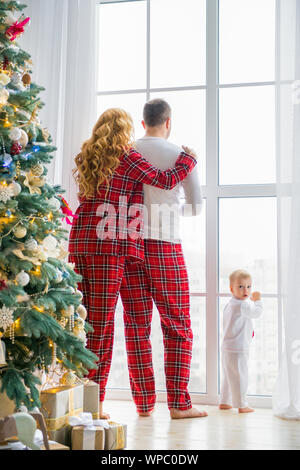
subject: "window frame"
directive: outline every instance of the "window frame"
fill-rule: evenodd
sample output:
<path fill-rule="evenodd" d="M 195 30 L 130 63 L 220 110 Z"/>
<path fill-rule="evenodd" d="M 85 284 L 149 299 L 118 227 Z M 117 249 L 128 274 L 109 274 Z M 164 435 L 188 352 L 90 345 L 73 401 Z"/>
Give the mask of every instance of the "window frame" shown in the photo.
<path fill-rule="evenodd" d="M 147 67 L 146 88 L 141 89 L 101 91 L 97 90 L 96 99 L 100 96 L 137 93 L 143 93 L 149 101 L 151 92 L 183 91 L 188 90 L 206 90 L 206 185 L 202 187 L 203 191 L 203 196 L 206 200 L 206 292 L 191 293 L 191 297 L 206 297 L 206 393 L 191 393 L 194 403 L 214 405 L 218 405 L 220 385 L 219 342 L 219 298 L 231 296 L 219 291 L 219 202 L 221 198 L 264 197 L 277 198 L 277 184 L 251 184 L 219 185 L 219 90 L 226 88 L 253 86 L 274 86 L 277 98 L 279 70 L 279 45 L 278 40 L 279 24 L 279 0 L 276 0 L 276 61 L 275 80 L 266 82 L 235 83 L 219 84 L 219 0 L 206 0 L 206 85 L 162 88 L 150 88 L 150 42 L 151 0 L 98 0 L 98 4 L 116 3 L 134 1 L 145 1 L 147 10 L 147 51 L 146 55 Z M 278 365 L 282 351 L 282 311 L 280 265 L 280 241 L 279 212 L 277 214 L 277 293 L 271 294 L 264 294 L 263 297 L 276 298 L 278 302 Z M 272 401 L 270 396 L 249 396 L 249 402 L 251 406 L 266 407 L 272 407 Z M 107 398 L 123 400 L 131 399 L 130 390 L 118 389 L 107 389 Z M 158 392 L 157 401 L 166 401 L 166 392 Z M 278 131 L 279 123 L 278 100 L 276 99 L 276 128 Z M 278 147 L 278 138 L 279 132 L 276 132 L 276 150 Z M 279 211 L 279 203 L 276 208 Z"/>

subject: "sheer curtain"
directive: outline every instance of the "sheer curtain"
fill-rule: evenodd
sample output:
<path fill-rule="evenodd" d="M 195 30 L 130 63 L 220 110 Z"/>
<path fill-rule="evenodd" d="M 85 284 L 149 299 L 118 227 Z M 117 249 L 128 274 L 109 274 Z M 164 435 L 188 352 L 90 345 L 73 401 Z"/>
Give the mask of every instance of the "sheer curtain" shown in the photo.
<path fill-rule="evenodd" d="M 24 0 L 28 7 L 25 12 L 31 19 L 31 23 L 19 42 L 24 49 L 30 53 L 33 61 L 33 81 L 46 88 L 41 97 L 45 104 L 40 116 L 43 126 L 48 128 L 55 144 L 58 149 L 53 163 L 49 169 L 49 178 L 53 183 L 60 184 L 66 191 L 66 198 L 74 211 L 77 205 L 76 190 L 72 175 L 72 170 L 74 166 L 74 158 L 79 151 L 82 142 L 89 137 L 96 118 L 96 73 L 97 69 L 96 58 L 97 31 L 96 18 L 97 0 Z"/>
<path fill-rule="evenodd" d="M 300 303 L 299 299 L 300 279 L 300 0 L 278 0 L 278 30 L 277 97 L 278 127 L 277 131 L 278 143 L 277 147 L 278 179 L 278 194 L 280 258 L 281 294 L 283 317 L 283 350 L 278 378 L 273 397 L 273 407 L 275 415 L 289 419 L 300 419 Z"/>

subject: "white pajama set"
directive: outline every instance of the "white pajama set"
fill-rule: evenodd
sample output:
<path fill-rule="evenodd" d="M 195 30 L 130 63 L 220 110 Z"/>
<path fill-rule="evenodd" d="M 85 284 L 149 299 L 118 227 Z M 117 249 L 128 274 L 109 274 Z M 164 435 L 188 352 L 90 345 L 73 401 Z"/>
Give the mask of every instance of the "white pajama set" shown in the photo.
<path fill-rule="evenodd" d="M 247 399 L 248 377 L 248 368 L 249 350 L 253 335 L 253 328 L 252 319 L 257 318 L 261 315 L 263 306 L 262 301 L 240 300 L 234 297 L 232 297 L 226 306 L 223 313 L 223 331 L 222 354 L 222 363 L 223 377 L 221 391 L 220 403 L 230 405 L 237 408 L 244 408 L 248 406 Z"/>

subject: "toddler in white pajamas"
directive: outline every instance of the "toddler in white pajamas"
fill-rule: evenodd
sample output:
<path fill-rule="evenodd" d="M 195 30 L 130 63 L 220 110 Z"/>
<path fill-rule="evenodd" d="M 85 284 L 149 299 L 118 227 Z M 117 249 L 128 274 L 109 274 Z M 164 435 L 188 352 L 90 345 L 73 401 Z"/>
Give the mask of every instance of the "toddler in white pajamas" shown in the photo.
<path fill-rule="evenodd" d="M 232 297 L 226 306 L 223 313 L 223 331 L 222 354 L 222 361 L 223 377 L 221 391 L 220 404 L 219 408 L 223 410 L 229 409 L 233 407 L 238 408 L 239 413 L 247 413 L 255 411 L 248 406 L 247 399 L 248 377 L 248 366 L 249 350 L 253 335 L 253 330 L 252 319 L 257 318 L 262 314 L 262 306 L 261 295 L 258 291 L 251 294 L 252 282 L 251 276 L 247 271 L 237 270 L 230 275 L 230 288 Z"/>

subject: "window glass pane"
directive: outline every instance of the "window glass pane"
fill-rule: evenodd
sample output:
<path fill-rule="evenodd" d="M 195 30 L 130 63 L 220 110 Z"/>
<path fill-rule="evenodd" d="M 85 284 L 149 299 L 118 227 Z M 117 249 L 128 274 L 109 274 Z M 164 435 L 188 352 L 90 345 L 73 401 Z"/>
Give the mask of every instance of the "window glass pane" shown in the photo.
<path fill-rule="evenodd" d="M 267 395 L 271 396 L 275 383 L 278 372 L 278 301 L 274 298 L 263 298 L 263 314 L 259 319 L 253 320 L 254 332 L 254 336 L 250 350 L 249 363 L 249 376 L 248 395 Z M 229 298 L 220 298 L 220 316 L 220 347 L 221 345 L 223 330 L 223 312 Z M 220 367 L 220 378 L 222 381 L 222 367 Z"/>
<path fill-rule="evenodd" d="M 206 178 L 206 160 L 205 156 L 206 148 L 206 126 L 205 122 L 206 114 L 206 98 L 204 90 L 191 91 L 164 92 L 156 93 L 151 93 L 151 99 L 160 98 L 164 99 L 168 102 L 172 109 L 172 129 L 170 137 L 170 141 L 180 146 L 185 145 L 193 148 L 199 156 L 198 163 L 201 184 L 205 184 Z"/>
<path fill-rule="evenodd" d="M 147 20 L 146 1 L 139 1 L 137 2 L 131 2 L 104 4 L 98 8 L 99 22 L 99 49 L 98 90 L 105 91 L 146 88 L 146 66 L 147 62 L 146 57 L 146 28 Z"/>
<path fill-rule="evenodd" d="M 276 179 L 275 141 L 275 88 L 271 86 L 245 87 L 220 90 L 220 184 L 252 184 L 275 183 Z"/>
<path fill-rule="evenodd" d="M 136 140 L 144 135 L 144 130 L 141 123 L 143 116 L 143 108 L 146 101 L 146 95 L 143 93 L 133 94 L 129 94 L 105 95 L 98 97 L 98 116 L 103 113 L 106 109 L 115 107 L 124 109 L 126 111 L 130 114 L 134 122 L 135 134 Z"/>
<path fill-rule="evenodd" d="M 220 200 L 219 212 L 220 216 L 219 232 L 220 248 L 220 292 L 229 293 L 229 282 L 228 277 L 232 271 L 240 268 L 248 270 L 252 276 L 253 282 L 253 289 L 258 290 L 265 294 L 277 294 L 277 231 L 276 198 L 228 198 Z"/>
<path fill-rule="evenodd" d="M 188 270 L 190 289 L 192 293 L 206 293 L 206 201 L 204 201 L 202 211 L 200 215 L 196 217 L 181 217 L 181 233 L 183 244 L 183 250 Z"/>
<path fill-rule="evenodd" d="M 151 78 L 150 84 L 151 88 L 188 86 L 204 84 L 206 80 L 206 60 L 205 56 L 206 32 L 206 0 L 201 0 L 152 0 L 151 5 Z"/>
<path fill-rule="evenodd" d="M 265 81 L 273 81 L 275 78 L 275 0 L 220 0 L 220 83 L 241 83 Z"/>

